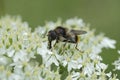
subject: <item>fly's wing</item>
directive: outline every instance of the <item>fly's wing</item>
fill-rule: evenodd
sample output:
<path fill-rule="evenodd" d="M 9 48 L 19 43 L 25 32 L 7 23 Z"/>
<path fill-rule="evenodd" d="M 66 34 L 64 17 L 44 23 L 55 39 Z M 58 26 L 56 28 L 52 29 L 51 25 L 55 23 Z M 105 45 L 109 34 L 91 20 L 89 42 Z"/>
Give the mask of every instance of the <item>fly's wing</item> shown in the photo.
<path fill-rule="evenodd" d="M 81 30 L 71 30 L 70 33 L 72 33 L 76 35 L 86 34 L 88 32 Z"/>

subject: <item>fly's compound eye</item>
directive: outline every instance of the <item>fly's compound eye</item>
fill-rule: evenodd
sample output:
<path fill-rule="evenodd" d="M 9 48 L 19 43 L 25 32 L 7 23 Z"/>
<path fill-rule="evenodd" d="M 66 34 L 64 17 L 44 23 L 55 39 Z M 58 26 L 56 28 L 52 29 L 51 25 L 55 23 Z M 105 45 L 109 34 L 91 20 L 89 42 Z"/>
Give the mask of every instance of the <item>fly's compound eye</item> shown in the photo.
<path fill-rule="evenodd" d="M 51 41 L 56 39 L 57 35 L 55 32 L 55 31 L 52 30 L 48 32 L 48 39 L 52 40 Z"/>

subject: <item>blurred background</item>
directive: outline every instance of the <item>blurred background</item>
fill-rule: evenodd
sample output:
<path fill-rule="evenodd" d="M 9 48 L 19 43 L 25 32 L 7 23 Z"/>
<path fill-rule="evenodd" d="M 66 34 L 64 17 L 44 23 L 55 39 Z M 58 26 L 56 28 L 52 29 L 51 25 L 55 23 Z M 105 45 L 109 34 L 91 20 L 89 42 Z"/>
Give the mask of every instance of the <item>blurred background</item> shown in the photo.
<path fill-rule="evenodd" d="M 119 55 L 118 57 L 117 50 L 119 49 L 120 51 L 120 0 L 0 0 L 0 16 L 3 16 L 7 14 L 12 15 L 19 15 L 22 17 L 23 21 L 27 21 L 29 24 L 33 29 L 39 25 L 44 25 L 45 21 L 55 21 L 59 18 L 60 18 L 64 21 L 67 19 L 76 17 L 81 18 L 83 19 L 85 23 L 90 23 L 91 27 L 91 29 L 96 29 L 96 34 L 103 32 L 105 33 L 105 35 L 111 38 L 116 40 L 117 42 L 116 46 L 117 46 L 116 50 L 104 49 L 102 54 L 101 55 L 103 58 L 103 62 L 110 65 L 107 71 L 112 71 L 112 69 L 115 67 L 110 63 L 114 62 L 114 60 L 118 59 Z M 118 74 L 120 80 L 120 71 L 114 71 L 112 72 Z"/>

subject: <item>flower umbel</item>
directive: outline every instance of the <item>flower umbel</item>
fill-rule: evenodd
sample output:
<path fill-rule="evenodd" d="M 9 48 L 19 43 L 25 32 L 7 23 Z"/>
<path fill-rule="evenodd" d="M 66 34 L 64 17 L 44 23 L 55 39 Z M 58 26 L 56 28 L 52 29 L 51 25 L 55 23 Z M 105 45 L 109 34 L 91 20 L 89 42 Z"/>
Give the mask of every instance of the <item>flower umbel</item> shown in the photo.
<path fill-rule="evenodd" d="M 35 31 L 31 32 L 31 28 L 29 26 L 27 22 L 22 22 L 21 17 L 17 17 L 5 16 L 0 19 L 0 80 L 118 80 L 116 75 L 112 77 L 112 72 L 108 73 L 105 72 L 108 67 L 108 65 L 107 65 L 102 62 L 102 58 L 99 54 L 101 53 L 103 48 L 108 48 L 115 49 L 115 45 L 116 41 L 111 39 L 107 37 L 102 34 L 95 35 L 94 32 L 96 31 L 90 29 L 88 24 L 84 23 L 82 19 L 74 18 L 73 18 L 66 20 L 63 24 L 61 20 L 57 20 L 56 22 L 52 22 L 52 21 L 48 22 L 42 27 L 40 26 L 35 29 Z M 79 36 L 80 37 L 80 41 L 78 44 L 78 48 L 84 51 L 83 53 L 82 53 L 75 49 L 75 45 L 70 43 L 67 43 L 63 51 L 63 48 L 64 42 L 59 43 L 51 50 L 50 51 L 47 47 L 48 40 L 47 42 L 47 36 L 46 36 L 48 31 L 53 29 L 57 27 L 58 26 L 64 26 L 65 28 L 72 29 L 82 30 L 87 31 L 87 34 Z M 117 66 L 116 69 L 120 69 L 118 64 L 120 60 L 113 63 Z"/>

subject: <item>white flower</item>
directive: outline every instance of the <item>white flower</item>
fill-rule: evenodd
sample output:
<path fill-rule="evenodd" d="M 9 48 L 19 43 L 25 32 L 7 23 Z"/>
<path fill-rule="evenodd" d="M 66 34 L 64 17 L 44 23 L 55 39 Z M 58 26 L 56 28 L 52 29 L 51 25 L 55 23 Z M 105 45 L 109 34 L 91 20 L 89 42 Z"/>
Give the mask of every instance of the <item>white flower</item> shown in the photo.
<path fill-rule="evenodd" d="M 86 64 L 86 65 L 83 69 L 83 73 L 88 76 L 91 77 L 91 76 L 94 72 L 95 71 L 94 64 L 93 63 L 90 63 Z"/>
<path fill-rule="evenodd" d="M 105 74 L 109 77 L 111 77 L 112 73 L 113 72 L 110 72 Z"/>
<path fill-rule="evenodd" d="M 115 70 L 120 70 L 120 56 L 119 59 L 115 61 L 114 61 L 113 65 L 115 65 Z"/>
<path fill-rule="evenodd" d="M 6 53 L 6 49 L 4 45 L 1 49 L 0 47 L 0 55 L 2 55 Z"/>
<path fill-rule="evenodd" d="M 103 39 L 101 43 L 102 46 L 106 48 L 110 48 L 115 49 L 115 45 L 116 41 L 108 38 L 107 37 L 103 38 Z"/>
<path fill-rule="evenodd" d="M 73 26 L 75 26 L 84 27 L 85 25 L 82 19 L 79 19 L 75 18 L 73 19 L 69 19 L 66 21 L 66 25 Z"/>
<path fill-rule="evenodd" d="M 43 58 L 43 59 L 46 58 L 47 54 L 52 54 L 52 52 L 51 51 L 47 49 L 47 42 L 43 42 L 42 44 L 41 42 L 41 47 L 39 48 L 37 48 L 37 53 L 41 55 Z"/>
<path fill-rule="evenodd" d="M 45 34 L 46 30 L 44 27 L 38 26 L 39 27 L 34 30 L 38 33 L 38 34 L 43 35 Z"/>
<path fill-rule="evenodd" d="M 115 67 L 114 71 L 115 70 L 120 70 L 120 56 L 117 61 L 116 59 L 113 63 L 113 64 Z M 118 50 L 118 54 L 120 54 L 120 50 Z"/>
<path fill-rule="evenodd" d="M 81 69 L 83 65 L 82 64 L 84 60 L 83 61 L 80 57 L 78 60 L 77 58 L 77 69 Z"/>
<path fill-rule="evenodd" d="M 0 65 L 7 65 L 11 63 L 13 61 L 9 58 L 4 56 L 0 56 Z"/>
<path fill-rule="evenodd" d="M 45 63 L 46 67 L 50 66 L 53 62 L 56 66 L 59 66 L 59 61 L 61 60 L 61 56 L 56 53 L 52 52 L 52 54 L 47 54 L 46 56 L 46 60 L 45 58 L 46 62 Z"/>
<path fill-rule="evenodd" d="M 102 57 L 98 55 L 101 51 L 102 53 L 102 50 L 100 46 L 101 45 L 97 45 L 92 47 L 91 46 L 92 50 L 89 55 L 89 57 L 93 60 L 97 60 L 95 61 L 99 60 L 102 61 Z"/>
<path fill-rule="evenodd" d="M 103 64 L 105 63 L 98 62 L 96 65 L 96 70 L 100 72 L 100 71 L 105 70 L 107 69 L 107 65 Z"/>
<path fill-rule="evenodd" d="M 77 60 L 72 59 L 75 58 L 71 55 L 73 54 L 70 54 L 66 53 L 63 57 L 63 58 L 62 62 L 64 67 L 67 66 L 67 69 L 69 73 L 73 67 L 73 69 L 77 69 L 82 66 L 79 66 L 78 62 L 77 61 Z"/>
<path fill-rule="evenodd" d="M 102 52 L 100 45 L 97 45 L 92 47 L 92 52 L 90 53 L 94 54 L 98 54 Z"/>
<path fill-rule="evenodd" d="M 97 60 L 95 61 L 99 60 L 102 61 L 102 60 L 101 56 L 97 55 L 98 54 L 91 53 L 90 55 L 89 53 L 89 57 L 93 60 Z"/>
<path fill-rule="evenodd" d="M 51 28 L 51 30 L 55 28 L 56 26 L 56 24 L 54 22 L 50 21 L 48 23 L 47 21 L 46 27 L 50 28 L 49 27 Z"/>
<path fill-rule="evenodd" d="M 7 79 L 10 80 L 23 80 L 24 78 L 24 77 L 17 74 L 11 74 L 11 76 Z"/>
<path fill-rule="evenodd" d="M 8 48 L 6 52 L 7 52 L 8 57 L 12 57 L 14 55 L 15 51 L 11 46 L 10 48 Z"/>
<path fill-rule="evenodd" d="M 14 63 L 15 62 L 20 61 L 24 61 L 28 62 L 29 60 L 29 59 L 26 52 L 22 50 L 17 52 L 16 52 L 13 58 Z"/>
<path fill-rule="evenodd" d="M 73 73 L 72 78 L 72 80 L 78 80 L 79 77 L 80 79 L 80 72 L 73 72 L 72 75 Z"/>

